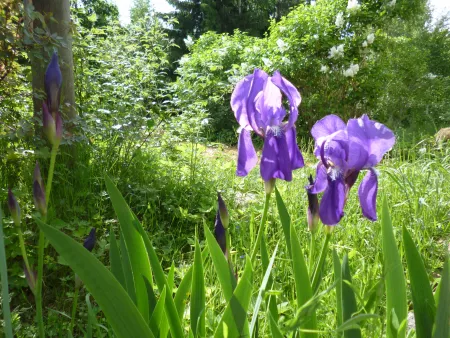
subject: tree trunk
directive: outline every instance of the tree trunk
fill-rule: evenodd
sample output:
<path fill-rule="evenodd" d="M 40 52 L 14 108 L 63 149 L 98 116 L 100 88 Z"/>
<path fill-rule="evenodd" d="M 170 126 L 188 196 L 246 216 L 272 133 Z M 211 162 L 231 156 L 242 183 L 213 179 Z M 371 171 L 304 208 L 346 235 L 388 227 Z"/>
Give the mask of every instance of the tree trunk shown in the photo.
<path fill-rule="evenodd" d="M 33 3 L 35 10 L 43 15 L 51 14 L 56 21 L 46 18 L 46 23 L 51 34 L 55 34 L 62 38 L 61 45 L 58 49 L 58 54 L 63 80 L 61 95 L 61 111 L 65 120 L 73 119 L 77 114 L 75 107 L 74 76 L 73 69 L 72 36 L 71 30 L 70 7 L 70 0 L 34 0 Z M 32 76 L 33 98 L 34 113 L 40 112 L 42 108 L 42 104 L 44 89 L 44 76 L 47 65 L 51 57 L 53 49 L 52 46 L 46 45 L 33 50 L 30 55 L 32 66 Z M 39 24 L 36 20 L 34 24 Z M 26 4 L 28 0 L 23 1 Z"/>

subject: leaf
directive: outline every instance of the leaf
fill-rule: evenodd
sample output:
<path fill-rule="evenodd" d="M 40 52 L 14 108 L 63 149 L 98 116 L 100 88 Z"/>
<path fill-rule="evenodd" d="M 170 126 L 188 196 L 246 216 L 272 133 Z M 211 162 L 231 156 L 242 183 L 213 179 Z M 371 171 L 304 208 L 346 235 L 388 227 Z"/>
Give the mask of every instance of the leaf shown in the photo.
<path fill-rule="evenodd" d="M 205 288 L 204 279 L 203 264 L 201 254 L 200 246 L 197 238 L 196 240 L 195 247 L 194 262 L 192 280 L 192 287 L 191 298 L 190 311 L 191 327 L 194 337 L 204 337 L 206 333 L 205 328 Z"/>
<path fill-rule="evenodd" d="M 406 284 L 403 269 L 394 234 L 386 198 L 383 201 L 381 225 L 382 231 L 382 241 L 384 261 L 384 271 L 386 290 L 386 313 L 388 314 L 387 319 L 387 337 L 389 338 L 394 337 L 395 334 L 390 323 L 392 323 L 392 310 L 394 309 L 399 322 L 406 320 L 407 316 Z M 398 338 L 404 338 L 406 334 L 406 330 L 400 330 L 398 334 Z"/>
<path fill-rule="evenodd" d="M 207 226 L 204 226 L 205 238 L 206 238 L 210 254 L 224 295 L 226 301 L 229 302 L 232 297 L 234 288 L 236 287 L 236 278 L 231 270 L 227 261 L 215 238 L 212 234 Z"/>
<path fill-rule="evenodd" d="M 155 295 L 152 284 L 148 280 L 145 276 L 141 276 L 144 280 L 146 287 L 148 297 L 149 309 L 149 321 L 152 316 L 154 311 L 157 304 L 156 296 Z"/>
<path fill-rule="evenodd" d="M 125 289 L 127 289 L 126 285 L 125 278 L 122 266 L 121 258 L 119 249 L 115 236 L 114 231 L 112 225 L 110 228 L 110 232 L 109 236 L 110 240 L 110 248 L 109 252 L 110 264 L 111 271 L 116 278 L 123 287 Z"/>
<path fill-rule="evenodd" d="M 134 282 L 136 293 L 136 297 L 137 305 L 144 318 L 149 318 L 148 300 L 145 283 L 142 276 L 145 276 L 150 282 L 152 281 L 151 268 L 149 261 L 142 238 L 136 230 L 133 224 L 135 218 L 123 197 L 117 188 L 109 177 L 105 174 L 105 182 L 108 193 L 114 209 L 119 220 L 121 233 L 124 238 L 134 278 Z"/>
<path fill-rule="evenodd" d="M 307 267 L 297 234 L 292 224 L 290 224 L 290 243 L 292 258 L 292 263 L 297 299 L 297 305 L 298 309 L 302 308 L 309 300 L 313 298 L 313 292 L 311 286 Z M 302 329 L 313 330 L 317 330 L 316 314 L 314 309 L 309 314 L 308 319 L 304 321 L 301 327 Z M 318 337 L 317 333 L 300 332 L 300 337 Z"/>
<path fill-rule="evenodd" d="M 439 300 L 437 305 L 436 320 L 434 329 L 433 334 L 433 338 L 450 337 L 450 277 L 450 260 L 448 256 L 444 264 L 444 267 L 441 278 L 440 287 Z"/>
<path fill-rule="evenodd" d="M 403 224 L 403 242 L 410 279 L 411 292 L 414 309 L 414 313 L 416 329 L 416 338 L 426 338 L 431 337 L 436 313 L 436 307 L 427 273 L 422 259 L 409 233 Z"/>
<path fill-rule="evenodd" d="M 282 338 L 284 337 L 280 330 L 278 325 L 274 318 L 273 317 L 269 311 L 267 314 L 269 318 L 270 330 L 271 330 L 272 338 Z"/>
<path fill-rule="evenodd" d="M 163 319 L 164 311 L 165 300 L 167 292 L 166 288 L 164 288 L 160 295 L 153 312 L 149 321 L 149 325 L 155 337 L 159 337 L 160 335 L 160 329 L 161 323 Z"/>
<path fill-rule="evenodd" d="M 334 272 L 336 287 L 336 306 L 337 304 L 336 318 L 337 326 L 339 327 L 341 326 L 343 322 L 342 303 L 342 269 L 340 260 L 337 254 L 336 250 L 333 250 L 333 262 Z M 341 333 L 338 335 L 340 336 L 343 334 Z"/>
<path fill-rule="evenodd" d="M 128 294 L 134 303 L 137 305 L 135 286 L 134 282 L 132 269 L 125 241 L 123 236 L 120 236 L 120 241 L 122 264 L 124 274 L 125 278 L 126 288 Z"/>
<path fill-rule="evenodd" d="M 266 271 L 269 265 L 269 259 L 265 238 L 265 236 L 262 236 L 261 241 L 261 245 L 260 249 L 261 253 L 261 260 L 264 272 L 265 271 Z M 272 315 L 275 321 L 277 321 L 279 316 L 278 317 L 278 312 L 276 300 L 276 295 L 272 294 L 266 299 L 266 303 L 270 312 Z M 267 286 L 267 288 L 271 288 L 273 284 L 273 279 L 271 274 L 270 274 Z"/>
<path fill-rule="evenodd" d="M 3 317 L 5 329 L 4 335 L 8 338 L 13 338 L 11 317 L 9 299 L 9 293 L 8 280 L 7 267 L 4 238 L 2 221 L 3 219 L 3 214 L 0 206 L 0 274 L 2 285 L 2 303 Z"/>
<path fill-rule="evenodd" d="M 47 225 L 38 219 L 36 219 L 37 224 L 56 251 L 62 256 L 77 275 L 78 275 L 101 308 L 112 328 L 117 336 L 125 338 L 130 337 L 154 337 L 138 309 L 126 292 L 114 276 L 100 261 L 81 245 L 63 233 Z"/>
<path fill-rule="evenodd" d="M 375 319 L 380 318 L 380 316 L 375 314 L 360 314 L 351 318 L 341 325 L 335 331 L 340 332 L 351 329 L 353 328 L 358 329 L 359 327 L 358 323 L 364 321 L 368 319 Z"/>
<path fill-rule="evenodd" d="M 214 337 L 249 337 L 249 327 L 247 319 L 247 313 L 252 293 L 252 286 L 253 274 L 251 260 L 247 255 L 244 272 L 227 306 L 220 322 L 215 332 Z M 228 332 L 225 336 L 224 332 Z"/>
<path fill-rule="evenodd" d="M 260 306 L 262 301 L 263 295 L 266 289 L 270 276 L 273 265 L 276 255 L 278 248 L 278 243 L 275 248 L 274 252 L 268 265 L 265 272 L 259 291 L 255 304 L 253 312 L 253 317 L 250 326 L 250 336 L 253 336 L 257 321 Z M 262 239 L 263 243 L 264 239 Z"/>
<path fill-rule="evenodd" d="M 275 189 L 275 193 L 278 212 L 282 226 L 286 242 L 286 245 L 288 249 L 289 255 L 292 259 L 291 247 L 290 232 L 290 224 L 291 222 L 289 214 L 281 196 L 276 186 Z"/>
<path fill-rule="evenodd" d="M 351 274 L 348 261 L 348 256 L 349 255 L 345 254 L 343 259 L 342 268 L 342 278 L 341 282 L 342 286 L 342 320 L 346 322 L 353 318 L 351 316 L 357 312 L 357 307 L 355 294 L 353 289 L 351 286 L 352 281 L 351 278 Z M 354 328 L 352 329 L 348 329 L 344 331 L 344 338 L 361 338 L 361 332 L 359 328 Z"/>

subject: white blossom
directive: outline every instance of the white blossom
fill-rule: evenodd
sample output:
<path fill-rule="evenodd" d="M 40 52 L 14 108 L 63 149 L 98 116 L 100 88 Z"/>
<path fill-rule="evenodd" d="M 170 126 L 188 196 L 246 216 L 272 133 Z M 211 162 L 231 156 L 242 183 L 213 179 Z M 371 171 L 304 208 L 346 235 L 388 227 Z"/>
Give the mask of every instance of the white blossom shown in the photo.
<path fill-rule="evenodd" d="M 419 151 L 420 154 L 423 154 L 427 152 L 427 150 L 424 146 L 423 148 L 420 148 Z"/>
<path fill-rule="evenodd" d="M 277 45 L 280 51 L 281 52 L 285 51 L 287 49 L 287 45 L 282 39 L 278 39 L 276 42 Z"/>
<path fill-rule="evenodd" d="M 282 62 L 287 65 L 290 65 L 292 63 L 290 59 L 286 57 L 283 56 L 282 58 Z"/>
<path fill-rule="evenodd" d="M 368 45 L 367 41 L 365 41 L 362 43 L 362 47 L 366 48 Z"/>
<path fill-rule="evenodd" d="M 325 73 L 327 73 L 329 71 L 329 67 L 325 65 L 322 65 L 320 69 L 320 72 Z"/>
<path fill-rule="evenodd" d="M 396 4 L 396 0 L 393 0 L 387 3 L 388 8 L 389 7 L 394 7 Z"/>
<path fill-rule="evenodd" d="M 344 25 L 345 21 L 344 22 L 343 12 L 339 12 L 336 17 L 335 24 L 338 28 L 340 28 Z"/>
<path fill-rule="evenodd" d="M 340 44 L 342 45 L 334 46 L 332 47 L 329 52 L 329 58 L 340 58 L 344 56 L 344 44 Z"/>
<path fill-rule="evenodd" d="M 434 79 L 438 76 L 432 73 L 428 73 L 425 77 L 427 77 L 429 79 Z"/>
<path fill-rule="evenodd" d="M 375 37 L 376 36 L 372 33 L 368 35 L 367 38 L 367 42 L 368 44 L 372 44 L 374 41 Z"/>
<path fill-rule="evenodd" d="M 348 2 L 347 9 L 350 10 L 358 10 L 360 7 L 360 5 L 357 0 L 349 0 Z"/>
<path fill-rule="evenodd" d="M 271 59 L 270 61 L 268 58 L 262 58 L 262 60 L 266 66 L 270 68 L 272 65 Z"/>
<path fill-rule="evenodd" d="M 194 45 L 194 42 L 191 36 L 189 35 L 188 34 L 187 38 L 183 39 L 184 42 L 186 46 L 187 47 L 189 48 Z"/>
<path fill-rule="evenodd" d="M 319 37 L 319 35 L 318 34 L 314 34 L 313 37 L 313 38 L 317 40 Z"/>
<path fill-rule="evenodd" d="M 349 68 L 343 71 L 343 75 L 346 77 L 352 77 L 356 75 L 358 73 L 359 69 L 359 65 L 357 64 L 351 64 Z"/>
<path fill-rule="evenodd" d="M 209 123 L 209 119 L 208 118 L 204 118 L 201 122 L 201 125 L 204 126 L 208 125 Z"/>

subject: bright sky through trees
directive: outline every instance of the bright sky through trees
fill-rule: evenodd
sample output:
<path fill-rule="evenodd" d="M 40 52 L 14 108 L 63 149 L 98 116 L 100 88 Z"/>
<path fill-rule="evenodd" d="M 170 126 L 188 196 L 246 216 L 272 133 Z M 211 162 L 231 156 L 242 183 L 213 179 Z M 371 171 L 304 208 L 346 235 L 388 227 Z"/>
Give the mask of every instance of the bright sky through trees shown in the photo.
<path fill-rule="evenodd" d="M 130 10 L 133 4 L 133 0 L 113 0 L 111 1 L 115 2 L 119 9 L 120 21 L 125 24 L 130 22 Z M 172 8 L 165 0 L 151 0 L 150 2 L 151 4 L 157 12 L 169 12 L 173 9 Z"/>

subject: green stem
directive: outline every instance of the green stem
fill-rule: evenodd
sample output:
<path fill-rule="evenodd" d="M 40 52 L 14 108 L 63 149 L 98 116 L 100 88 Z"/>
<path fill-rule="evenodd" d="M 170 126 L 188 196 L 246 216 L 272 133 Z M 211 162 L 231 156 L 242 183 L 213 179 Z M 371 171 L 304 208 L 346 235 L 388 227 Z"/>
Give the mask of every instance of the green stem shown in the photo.
<path fill-rule="evenodd" d="M 26 252 L 22 231 L 19 223 L 17 230 L 19 238 L 19 243 L 21 251 L 21 252 L 25 265 L 27 271 L 29 276 L 32 288 L 32 292 L 35 293 L 36 282 L 34 279 L 34 274 L 30 267 Z"/>
<path fill-rule="evenodd" d="M 324 264 L 328 249 L 329 244 L 331 237 L 331 232 L 327 232 L 326 235 L 325 241 L 323 245 L 322 249 L 318 263 L 314 272 L 312 283 L 313 293 L 315 293 L 318 289 L 320 285 Z"/>
<path fill-rule="evenodd" d="M 309 271 L 311 277 L 313 275 L 314 261 L 315 252 L 316 242 L 315 235 L 315 231 L 311 231 L 311 241 L 310 246 L 309 265 Z"/>
<path fill-rule="evenodd" d="M 73 333 L 73 329 L 76 315 L 77 303 L 78 302 L 79 286 L 76 285 L 75 287 L 75 291 L 74 295 L 73 302 L 72 310 L 70 327 L 69 332 Z"/>
<path fill-rule="evenodd" d="M 45 243 L 45 236 L 41 229 L 39 233 L 38 252 L 38 271 L 36 289 L 36 310 L 39 332 L 39 338 L 44 338 L 45 337 L 43 317 L 42 300 L 42 292 L 43 270 L 44 255 Z M 46 186 L 46 207 L 48 207 L 50 196 L 56 158 L 58 147 L 58 143 L 52 147 L 49 171 Z M 43 216 L 43 222 L 46 222 L 46 216 Z"/>
<path fill-rule="evenodd" d="M 271 194 L 270 193 L 265 195 L 265 201 L 263 213 L 260 225 L 255 243 L 251 257 L 251 260 L 253 263 L 259 250 L 260 245 L 262 237 L 265 231 L 266 224 L 270 198 Z"/>
<path fill-rule="evenodd" d="M 0 274 L 2 294 L 2 304 L 4 324 L 4 334 L 6 338 L 13 338 L 13 334 L 11 316 L 10 309 L 8 279 L 7 268 L 7 264 L 6 260 L 3 229 L 2 220 L 3 216 L 2 211 L 0 206 Z"/>

